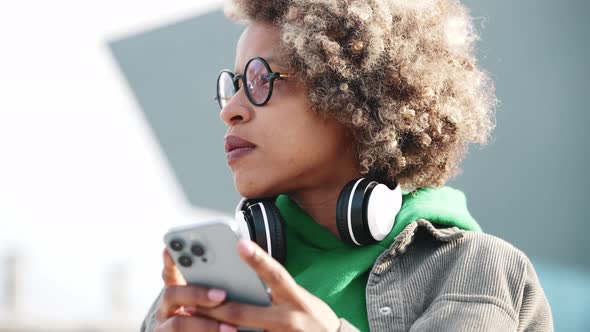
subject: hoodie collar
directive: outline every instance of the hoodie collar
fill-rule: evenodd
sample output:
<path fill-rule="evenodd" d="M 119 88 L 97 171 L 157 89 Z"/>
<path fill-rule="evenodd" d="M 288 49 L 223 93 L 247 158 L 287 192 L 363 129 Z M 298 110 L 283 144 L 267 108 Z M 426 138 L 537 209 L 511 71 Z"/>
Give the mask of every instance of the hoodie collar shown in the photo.
<path fill-rule="evenodd" d="M 393 227 L 389 235 L 383 240 L 376 244 L 387 249 L 392 244 L 395 238 L 412 222 L 421 219 L 425 219 L 436 225 L 447 227 L 456 227 L 460 229 L 481 232 L 481 228 L 468 211 L 465 196 L 462 191 L 449 187 L 428 187 L 417 189 L 411 192 L 404 193 L 402 199 L 402 206 L 397 216 Z M 329 250 L 348 246 L 337 237 L 315 221 L 291 199 L 286 195 L 279 195 L 275 203 L 290 231 L 297 232 L 298 236 L 317 248 Z"/>

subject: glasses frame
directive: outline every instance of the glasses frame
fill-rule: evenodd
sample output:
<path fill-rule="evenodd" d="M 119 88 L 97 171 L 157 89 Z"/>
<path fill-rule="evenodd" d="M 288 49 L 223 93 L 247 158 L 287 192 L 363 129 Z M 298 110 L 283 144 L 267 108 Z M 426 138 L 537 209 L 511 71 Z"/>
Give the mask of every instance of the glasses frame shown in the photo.
<path fill-rule="evenodd" d="M 265 59 L 261 57 L 253 57 L 245 65 L 243 74 L 235 74 L 231 71 L 227 69 L 222 70 L 219 74 L 217 80 L 217 94 L 215 99 L 222 110 L 220 91 L 220 81 L 224 73 L 229 74 L 234 86 L 235 93 L 232 97 L 236 95 L 240 89 L 239 85 L 239 81 L 242 80 L 242 86 L 245 87 L 245 93 L 249 101 L 256 106 L 264 106 L 271 98 L 274 86 L 274 80 L 292 77 L 291 75 L 287 73 L 273 72 Z M 265 99 L 261 102 L 256 102 L 249 92 L 248 85 L 246 78 L 247 69 L 251 62 L 257 60 L 261 61 L 268 73 L 269 85 L 270 83 L 269 90 Z"/>

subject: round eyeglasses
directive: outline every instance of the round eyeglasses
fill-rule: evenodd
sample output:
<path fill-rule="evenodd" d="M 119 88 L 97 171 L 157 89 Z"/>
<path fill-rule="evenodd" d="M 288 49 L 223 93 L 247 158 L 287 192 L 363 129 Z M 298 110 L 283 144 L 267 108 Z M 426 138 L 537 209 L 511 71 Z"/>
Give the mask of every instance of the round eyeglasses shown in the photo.
<path fill-rule="evenodd" d="M 273 72 L 270 67 L 267 61 L 260 57 L 254 57 L 247 62 L 244 70 L 244 74 L 235 74 L 228 70 L 222 70 L 219 75 L 217 81 L 217 100 L 221 109 L 225 107 L 231 98 L 237 93 L 241 86 L 246 86 L 245 92 L 247 97 L 251 103 L 257 106 L 263 106 L 270 100 L 272 93 L 275 80 L 290 77 L 290 75 L 285 73 Z"/>

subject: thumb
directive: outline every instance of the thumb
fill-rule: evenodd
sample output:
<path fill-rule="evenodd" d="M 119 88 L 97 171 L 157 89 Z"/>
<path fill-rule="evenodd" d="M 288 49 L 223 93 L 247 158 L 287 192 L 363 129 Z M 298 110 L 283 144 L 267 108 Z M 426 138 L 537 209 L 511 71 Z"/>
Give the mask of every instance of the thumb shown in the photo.
<path fill-rule="evenodd" d="M 176 266 L 176 265 L 165 247 L 163 254 L 164 267 L 162 272 L 162 276 L 165 286 L 178 285 L 187 285 L 186 281 Z"/>

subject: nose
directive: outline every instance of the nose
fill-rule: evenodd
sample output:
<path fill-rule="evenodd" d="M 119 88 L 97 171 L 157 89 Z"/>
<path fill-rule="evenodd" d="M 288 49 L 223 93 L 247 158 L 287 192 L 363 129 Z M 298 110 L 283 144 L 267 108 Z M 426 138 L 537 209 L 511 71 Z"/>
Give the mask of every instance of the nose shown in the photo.
<path fill-rule="evenodd" d="M 229 101 L 225 106 L 220 112 L 220 117 L 223 122 L 229 127 L 233 126 L 239 123 L 244 123 L 250 121 L 252 117 L 253 110 L 242 89 L 240 89 Z"/>

